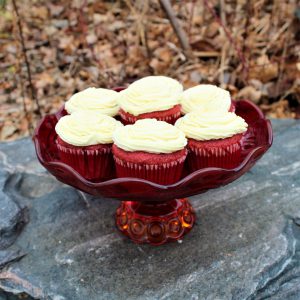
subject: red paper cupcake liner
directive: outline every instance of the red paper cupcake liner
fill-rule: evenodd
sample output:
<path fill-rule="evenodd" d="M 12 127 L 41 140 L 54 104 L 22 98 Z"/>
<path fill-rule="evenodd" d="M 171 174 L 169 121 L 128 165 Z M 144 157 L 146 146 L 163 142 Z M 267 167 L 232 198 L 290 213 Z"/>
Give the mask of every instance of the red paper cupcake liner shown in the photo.
<path fill-rule="evenodd" d="M 117 177 L 132 177 L 139 178 L 151 181 L 160 184 L 168 185 L 177 182 L 181 178 L 185 160 L 186 154 L 180 158 L 173 161 L 160 164 L 135 163 L 120 158 L 115 155 L 114 156 Z"/>
<path fill-rule="evenodd" d="M 79 147 L 67 144 L 59 138 L 57 140 L 57 146 L 61 161 L 65 163 L 70 166 L 86 179 L 94 182 L 99 181 L 103 181 L 112 178 L 113 174 L 113 161 L 111 149 L 111 144 L 107 145 L 96 145 L 83 147 Z"/>
<path fill-rule="evenodd" d="M 195 171 L 202 168 L 211 167 L 217 167 L 229 169 L 234 168 L 240 163 L 242 149 L 241 144 L 242 135 L 239 134 L 227 139 L 221 140 L 216 140 L 205 142 L 203 141 L 189 140 L 188 145 L 189 152 L 188 159 L 188 164 L 191 171 Z"/>
<path fill-rule="evenodd" d="M 174 107 L 167 110 L 147 113 L 141 114 L 137 116 L 135 116 L 127 112 L 126 112 L 122 109 L 119 110 L 119 114 L 121 118 L 121 121 L 124 125 L 133 124 L 138 120 L 143 119 L 149 118 L 153 118 L 158 120 L 160 121 L 164 121 L 173 125 L 174 125 L 177 120 L 181 117 L 181 105 L 175 105 Z"/>

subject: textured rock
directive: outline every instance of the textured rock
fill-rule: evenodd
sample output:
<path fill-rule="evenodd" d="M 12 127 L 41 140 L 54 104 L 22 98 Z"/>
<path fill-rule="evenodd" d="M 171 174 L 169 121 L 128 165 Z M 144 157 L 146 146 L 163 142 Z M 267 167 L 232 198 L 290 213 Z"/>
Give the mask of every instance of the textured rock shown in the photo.
<path fill-rule="evenodd" d="M 95 199 L 89 196 L 87 201 L 74 189 L 58 182 L 41 167 L 36 159 L 31 141 L 27 139 L 0 145 L 0 233 L 5 229 L 5 235 L 0 235 L 0 299 L 17 299 L 15 295 L 22 293 L 34 299 L 73 300 L 92 299 L 266 299 L 300 299 L 300 122 L 289 120 L 273 121 L 275 132 L 274 145 L 252 170 L 231 185 L 190 198 L 198 215 L 197 224 L 181 243 L 168 244 L 160 247 L 136 245 L 119 235 L 115 228 L 113 216 L 119 201 L 108 199 Z"/>
<path fill-rule="evenodd" d="M 26 207 L 21 208 L 20 206 L 4 193 L 4 186 L 9 177 L 9 173 L 2 169 L 0 172 L 0 254 L 1 250 L 11 245 L 17 237 L 26 222 Z M 1 265 L 1 253 L 0 255 L 0 267 Z"/>

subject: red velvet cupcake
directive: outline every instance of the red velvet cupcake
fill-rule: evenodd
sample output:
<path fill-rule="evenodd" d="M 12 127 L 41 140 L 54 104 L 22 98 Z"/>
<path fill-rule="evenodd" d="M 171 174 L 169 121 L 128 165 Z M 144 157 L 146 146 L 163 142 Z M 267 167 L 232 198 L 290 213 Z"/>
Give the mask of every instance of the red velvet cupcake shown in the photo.
<path fill-rule="evenodd" d="M 203 168 L 208 167 L 233 168 L 237 166 L 240 161 L 242 148 L 241 145 L 243 134 L 247 129 L 247 124 L 242 118 L 231 112 L 208 112 L 200 114 L 200 113 L 195 112 L 187 114 L 176 122 L 175 126 L 182 130 L 188 139 L 188 151 L 189 149 L 188 161 L 190 170 L 193 171 Z"/>
<path fill-rule="evenodd" d="M 157 183 L 167 185 L 177 182 L 181 177 L 185 159 L 187 155 L 187 151 L 185 148 L 187 141 L 183 133 L 175 127 L 165 122 L 154 119 L 139 120 L 133 125 L 128 125 L 123 127 L 117 128 L 113 135 L 113 152 L 116 168 L 117 177 L 132 177 L 145 179 Z"/>
<path fill-rule="evenodd" d="M 93 181 L 102 181 L 112 177 L 112 168 L 113 162 L 111 149 L 112 147 L 112 132 L 118 127 L 123 125 L 111 117 L 95 113 L 80 112 L 76 112 L 71 115 L 63 116 L 58 122 L 55 128 L 58 135 L 58 137 L 56 141 L 61 161 L 67 164 L 73 168 L 86 179 Z"/>
<path fill-rule="evenodd" d="M 181 108 L 180 104 L 183 88 L 179 82 L 171 78 L 163 76 L 148 76 L 134 82 L 126 89 L 119 93 L 118 102 L 120 108 L 119 113 L 123 124 L 134 124 L 137 120 L 149 118 L 153 118 L 173 124 L 181 115 Z"/>

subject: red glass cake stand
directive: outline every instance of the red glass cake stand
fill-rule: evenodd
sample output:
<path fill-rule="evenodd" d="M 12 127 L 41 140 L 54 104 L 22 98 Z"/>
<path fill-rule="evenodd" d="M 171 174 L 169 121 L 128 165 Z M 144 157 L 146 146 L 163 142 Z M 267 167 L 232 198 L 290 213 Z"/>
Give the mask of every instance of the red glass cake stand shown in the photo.
<path fill-rule="evenodd" d="M 60 181 L 92 195 L 118 199 L 122 201 L 116 213 L 116 225 L 121 232 L 137 243 L 147 243 L 158 245 L 171 241 L 175 241 L 182 238 L 193 227 L 195 220 L 195 213 L 191 205 L 186 197 L 202 193 L 210 189 L 219 187 L 234 181 L 250 169 L 255 163 L 270 147 L 272 143 L 272 129 L 270 121 L 266 119 L 258 107 L 249 101 L 242 100 L 235 103 L 236 113 L 245 119 L 249 126 L 243 140 L 243 153 L 239 165 L 233 169 L 211 168 L 203 168 L 191 173 L 187 166 L 181 180 L 171 185 L 162 185 L 138 178 L 116 178 L 103 182 L 92 182 L 87 180 L 69 166 L 60 161 L 55 141 L 57 136 L 54 128 L 58 120 L 64 113 L 63 108 L 55 114 L 45 116 L 37 127 L 33 138 L 38 159 L 43 166 Z"/>

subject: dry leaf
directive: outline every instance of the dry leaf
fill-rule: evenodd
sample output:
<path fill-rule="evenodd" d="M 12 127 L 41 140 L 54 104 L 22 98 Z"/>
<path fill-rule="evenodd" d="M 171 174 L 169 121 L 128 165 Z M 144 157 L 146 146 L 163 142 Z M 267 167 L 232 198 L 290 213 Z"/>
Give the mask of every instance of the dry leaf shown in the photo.
<path fill-rule="evenodd" d="M 33 16 L 44 20 L 48 18 L 48 11 L 47 7 L 43 6 L 34 6 L 34 5 L 30 7 L 31 12 L 33 15 Z"/>
<path fill-rule="evenodd" d="M 154 54 L 157 58 L 165 63 L 169 64 L 174 56 L 172 52 L 169 48 L 159 48 L 154 51 Z"/>
<path fill-rule="evenodd" d="M 267 56 L 263 55 L 264 56 L 259 57 L 256 62 L 253 62 L 250 66 L 249 78 L 256 79 L 257 79 L 265 83 L 277 77 L 278 76 L 279 68 L 278 63 L 274 62 L 271 62 Z"/>
<path fill-rule="evenodd" d="M 87 34 L 86 40 L 88 44 L 93 44 L 98 40 L 97 36 L 93 33 L 92 33 L 88 35 Z"/>
<path fill-rule="evenodd" d="M 44 72 L 44 73 L 39 74 L 39 78 L 36 82 L 35 84 L 36 88 L 41 89 L 42 89 L 48 86 L 48 85 L 52 85 L 54 83 L 54 79 L 48 72 Z"/>
<path fill-rule="evenodd" d="M 17 129 L 13 124 L 12 124 L 5 124 L 1 131 L 1 140 L 5 140 L 12 136 L 13 134 Z"/>
<path fill-rule="evenodd" d="M 64 6 L 60 5 L 55 5 L 50 3 L 49 6 L 50 14 L 55 17 L 59 16 L 64 10 Z"/>
<path fill-rule="evenodd" d="M 255 103 L 258 103 L 260 100 L 262 95 L 261 91 L 257 90 L 252 86 L 247 86 L 240 90 L 237 96 L 238 99 L 245 99 L 250 100 Z"/>

